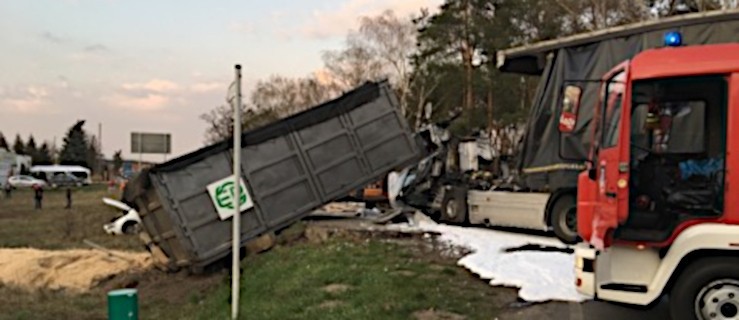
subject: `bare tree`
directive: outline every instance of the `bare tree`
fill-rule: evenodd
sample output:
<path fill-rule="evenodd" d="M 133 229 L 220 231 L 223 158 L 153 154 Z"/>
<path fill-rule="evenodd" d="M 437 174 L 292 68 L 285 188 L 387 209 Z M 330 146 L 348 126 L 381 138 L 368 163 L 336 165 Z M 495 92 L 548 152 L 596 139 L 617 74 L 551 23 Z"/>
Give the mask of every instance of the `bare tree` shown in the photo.
<path fill-rule="evenodd" d="M 416 51 L 416 43 L 417 31 L 411 19 L 399 19 L 392 10 L 388 10 L 374 17 L 361 17 L 359 31 L 350 35 L 350 40 L 353 46 L 364 48 L 366 52 L 370 54 L 382 64 L 382 71 L 389 76 L 391 83 L 399 93 L 399 100 L 401 111 L 405 114 L 407 110 L 408 98 L 410 87 L 411 57 Z"/>
<path fill-rule="evenodd" d="M 301 78 L 289 78 L 275 75 L 258 82 L 250 97 L 251 106 L 242 105 L 243 119 L 243 130 L 251 130 L 292 114 L 299 112 L 328 100 L 337 95 L 338 91 L 331 86 L 320 81 L 313 75 Z M 205 135 L 206 143 L 214 143 L 231 137 L 233 132 L 233 109 L 229 106 L 221 105 L 200 116 L 208 125 Z"/>
<path fill-rule="evenodd" d="M 205 143 L 215 143 L 227 139 L 233 135 L 233 110 L 231 106 L 221 105 L 203 114 L 199 117 L 208 124 L 205 134 Z M 243 118 L 242 119 L 242 127 L 244 131 L 256 128 L 267 124 L 278 119 L 277 115 L 273 110 L 267 109 L 259 109 L 249 108 L 245 105 L 242 105 Z"/>
<path fill-rule="evenodd" d="M 272 110 L 281 117 L 296 113 L 330 99 L 337 95 L 338 91 L 330 84 L 321 83 L 315 76 L 310 76 L 302 78 L 288 78 L 280 76 L 273 76 L 268 79 L 258 82 L 251 96 L 252 104 L 261 110 Z"/>
<path fill-rule="evenodd" d="M 324 51 L 323 56 L 324 64 L 326 69 L 330 74 L 332 85 L 339 90 L 345 91 L 358 86 L 368 81 L 373 81 L 378 80 L 384 77 L 383 70 L 383 65 L 377 56 L 375 56 L 369 49 L 357 44 L 351 35 L 347 40 L 347 48 L 340 50 Z"/>

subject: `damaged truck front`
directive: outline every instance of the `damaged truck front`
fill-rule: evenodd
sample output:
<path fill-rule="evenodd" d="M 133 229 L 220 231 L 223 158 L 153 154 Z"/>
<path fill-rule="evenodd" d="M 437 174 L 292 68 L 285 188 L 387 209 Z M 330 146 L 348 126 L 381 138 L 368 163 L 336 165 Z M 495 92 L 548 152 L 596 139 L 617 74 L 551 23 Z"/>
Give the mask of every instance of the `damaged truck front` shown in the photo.
<path fill-rule="evenodd" d="M 387 82 L 366 84 L 336 99 L 242 135 L 242 187 L 246 196 L 240 200 L 242 211 L 241 245 L 260 236 L 283 228 L 303 218 L 313 210 L 379 178 L 384 177 L 389 172 L 414 163 L 419 159 L 421 151 L 408 125 L 397 107 L 397 100 Z M 230 183 L 233 150 L 230 139 L 206 147 L 143 172 L 127 186 L 124 192 L 124 201 L 139 211 L 142 222 L 141 237 L 159 265 L 169 270 L 188 268 L 197 271 L 229 255 L 231 251 L 231 216 L 236 201 L 231 198 L 233 187 Z"/>

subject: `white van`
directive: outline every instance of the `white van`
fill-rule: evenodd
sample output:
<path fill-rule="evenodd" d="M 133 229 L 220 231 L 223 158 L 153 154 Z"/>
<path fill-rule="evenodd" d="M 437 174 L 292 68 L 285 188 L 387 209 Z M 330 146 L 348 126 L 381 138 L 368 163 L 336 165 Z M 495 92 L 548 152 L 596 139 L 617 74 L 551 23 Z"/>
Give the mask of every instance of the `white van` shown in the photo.
<path fill-rule="evenodd" d="M 91 170 L 87 168 L 81 166 L 59 165 L 40 165 L 38 166 L 33 166 L 30 171 L 32 175 L 36 177 L 41 178 L 47 181 L 57 174 L 63 174 L 72 175 L 82 180 L 84 185 L 88 185 L 92 183 L 91 178 Z"/>

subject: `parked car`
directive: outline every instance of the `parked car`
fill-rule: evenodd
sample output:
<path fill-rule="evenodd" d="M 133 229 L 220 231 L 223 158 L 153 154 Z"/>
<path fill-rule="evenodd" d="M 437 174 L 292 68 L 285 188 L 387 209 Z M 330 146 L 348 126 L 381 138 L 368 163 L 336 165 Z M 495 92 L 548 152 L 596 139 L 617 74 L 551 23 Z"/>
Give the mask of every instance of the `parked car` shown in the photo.
<path fill-rule="evenodd" d="M 103 198 L 103 202 L 108 205 L 120 210 L 123 214 L 122 216 L 112 219 L 110 223 L 105 224 L 103 228 L 106 233 L 113 235 L 133 234 L 137 233 L 140 227 L 141 220 L 137 211 L 124 203 L 110 198 Z"/>
<path fill-rule="evenodd" d="M 68 187 L 72 186 L 76 187 L 80 187 L 84 185 L 84 180 L 69 174 L 57 174 L 49 179 L 49 183 L 52 188 L 63 187 Z"/>
<path fill-rule="evenodd" d="M 47 185 L 46 181 L 35 178 L 30 176 L 24 175 L 17 175 L 9 178 L 8 183 L 14 188 L 27 188 L 35 186 L 40 186 L 44 187 Z"/>

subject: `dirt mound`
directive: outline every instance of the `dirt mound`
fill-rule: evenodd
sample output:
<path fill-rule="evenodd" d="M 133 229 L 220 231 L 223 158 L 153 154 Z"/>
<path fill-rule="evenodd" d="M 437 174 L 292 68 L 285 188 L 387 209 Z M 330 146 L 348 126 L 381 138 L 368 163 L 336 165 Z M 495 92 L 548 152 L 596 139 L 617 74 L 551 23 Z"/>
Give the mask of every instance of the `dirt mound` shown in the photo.
<path fill-rule="evenodd" d="M 57 251 L 30 249 L 24 248 L 20 249 L 0 249 L 0 284 L 31 290 L 37 289 L 66 290 L 73 292 L 84 292 L 94 287 L 99 283 L 121 273 L 133 270 L 141 270 L 149 268 L 152 262 L 149 253 L 136 253 L 113 251 L 112 255 L 101 251 L 93 250 L 71 250 Z"/>

